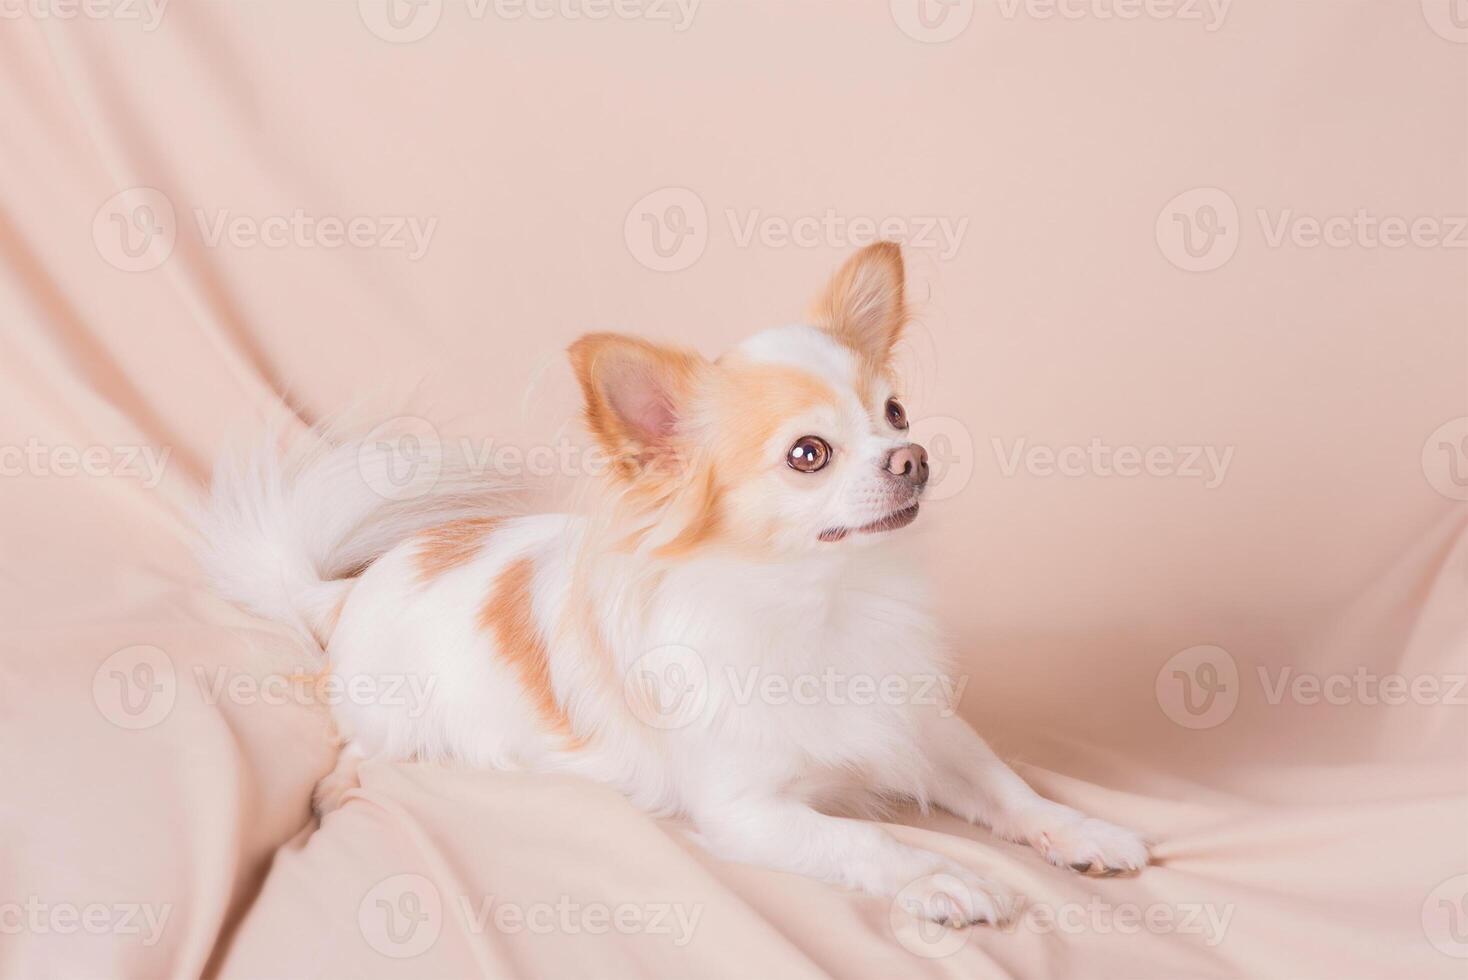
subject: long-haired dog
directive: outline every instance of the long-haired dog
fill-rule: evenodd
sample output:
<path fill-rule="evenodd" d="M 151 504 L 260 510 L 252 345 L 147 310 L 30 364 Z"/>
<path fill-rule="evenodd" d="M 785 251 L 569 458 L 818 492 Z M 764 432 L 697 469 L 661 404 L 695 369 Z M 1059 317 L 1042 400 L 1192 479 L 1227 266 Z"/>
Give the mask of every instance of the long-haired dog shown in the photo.
<path fill-rule="evenodd" d="M 725 858 L 798 873 L 901 901 L 919 916 L 956 925 L 1000 921 L 1014 906 L 1007 890 L 937 854 L 901 843 L 872 821 L 835 815 L 898 799 L 941 807 L 1008 840 L 1028 843 L 1055 865 L 1100 875 L 1140 869 L 1149 859 L 1140 835 L 1038 796 L 942 699 L 917 696 L 950 669 L 900 530 L 916 519 L 929 473 L 926 452 L 910 440 L 891 359 L 906 319 L 903 260 L 897 246 L 881 242 L 854 254 L 827 286 L 811 323 L 761 331 L 717 359 L 605 332 L 582 337 L 568 349 L 590 432 L 609 460 L 598 501 L 583 513 L 511 517 L 452 480 L 424 495 L 374 493 L 363 473 L 381 463 L 368 444 L 326 442 L 220 463 L 203 521 L 206 567 L 224 596 L 317 637 L 340 684 L 385 677 L 433 679 L 425 704 L 346 698 L 333 711 L 343 742 L 341 762 L 317 793 L 322 810 L 336 804 L 363 758 L 442 761 L 477 767 L 580 774 L 616 787 L 647 811 L 687 817 L 704 847 Z"/>

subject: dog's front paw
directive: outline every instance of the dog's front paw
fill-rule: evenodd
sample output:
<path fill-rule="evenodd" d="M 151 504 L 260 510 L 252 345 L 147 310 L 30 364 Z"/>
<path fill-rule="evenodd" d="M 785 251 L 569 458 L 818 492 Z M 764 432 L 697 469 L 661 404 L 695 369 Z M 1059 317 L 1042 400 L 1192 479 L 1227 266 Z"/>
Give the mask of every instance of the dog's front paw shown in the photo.
<path fill-rule="evenodd" d="M 900 890 L 895 897 L 894 903 L 916 917 L 954 928 L 961 928 L 980 923 L 1001 925 L 1013 915 L 1017 905 L 1015 896 L 1006 889 L 957 865 L 917 879 Z"/>
<path fill-rule="evenodd" d="M 1041 820 L 1025 834 L 1031 844 L 1051 863 L 1090 875 L 1107 877 L 1140 871 L 1150 861 L 1147 842 L 1135 832 L 1099 819 L 1087 817 L 1069 808 L 1058 809 Z"/>

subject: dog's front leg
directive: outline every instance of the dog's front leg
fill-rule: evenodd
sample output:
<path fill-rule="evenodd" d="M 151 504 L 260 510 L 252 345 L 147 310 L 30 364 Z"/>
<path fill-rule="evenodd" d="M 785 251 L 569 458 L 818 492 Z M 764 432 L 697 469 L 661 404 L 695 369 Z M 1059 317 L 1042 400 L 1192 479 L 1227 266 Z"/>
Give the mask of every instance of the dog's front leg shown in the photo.
<path fill-rule="evenodd" d="M 1053 864 L 1096 875 L 1110 875 L 1138 870 L 1149 861 L 1147 845 L 1139 834 L 1041 797 L 992 751 L 985 741 L 960 717 L 932 717 L 926 720 L 924 732 L 925 751 L 933 765 L 934 776 L 927 794 L 934 803 L 966 820 L 990 827 L 999 837 L 1031 845 Z"/>
<path fill-rule="evenodd" d="M 898 897 L 909 912 L 930 920 L 958 926 L 979 922 L 1000 923 L 1013 911 L 1013 896 L 1006 890 L 938 854 L 904 845 L 873 823 L 825 815 L 796 800 L 779 797 L 743 798 L 698 808 L 693 815 L 703 841 L 712 853 L 727 859 L 800 874 L 886 898 Z"/>

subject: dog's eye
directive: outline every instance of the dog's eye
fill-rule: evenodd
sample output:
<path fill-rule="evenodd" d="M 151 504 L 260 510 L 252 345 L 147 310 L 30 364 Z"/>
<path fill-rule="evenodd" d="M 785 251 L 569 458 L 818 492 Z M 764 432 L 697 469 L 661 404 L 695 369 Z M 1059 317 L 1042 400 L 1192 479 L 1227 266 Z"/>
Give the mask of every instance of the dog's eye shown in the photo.
<path fill-rule="evenodd" d="M 903 406 L 894 398 L 889 398 L 885 409 L 888 422 L 895 428 L 899 430 L 905 430 L 909 428 L 908 420 Z"/>
<path fill-rule="evenodd" d="M 817 436 L 805 436 L 795 442 L 788 453 L 787 460 L 791 468 L 806 473 L 815 472 L 825 467 L 830 460 L 831 448 L 827 442 Z"/>

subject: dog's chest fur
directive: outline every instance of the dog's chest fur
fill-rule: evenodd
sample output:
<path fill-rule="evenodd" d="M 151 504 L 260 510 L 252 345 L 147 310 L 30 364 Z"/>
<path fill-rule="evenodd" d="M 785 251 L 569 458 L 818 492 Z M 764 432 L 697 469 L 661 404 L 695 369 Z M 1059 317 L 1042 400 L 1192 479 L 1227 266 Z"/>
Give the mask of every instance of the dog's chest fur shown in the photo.
<path fill-rule="evenodd" d="M 678 570 L 659 585 L 648 622 L 648 643 L 677 643 L 695 652 L 708 679 L 707 736 L 742 762 L 784 782 L 825 786 L 869 771 L 893 773 L 917 767 L 918 711 L 940 709 L 945 683 L 940 645 L 921 584 L 890 549 L 872 548 L 840 563 L 802 563 L 772 566 L 709 562 Z"/>

